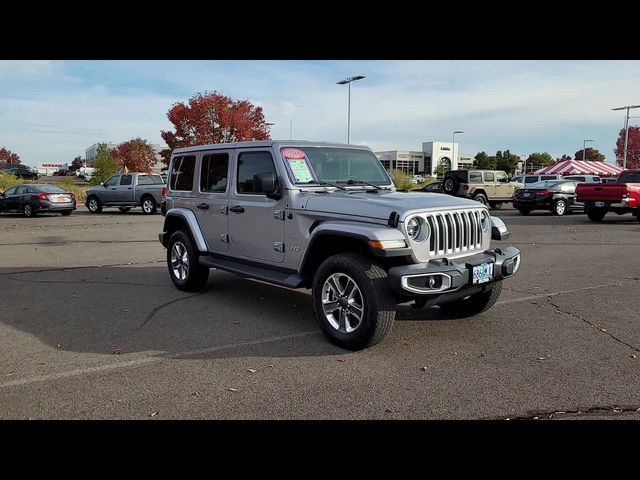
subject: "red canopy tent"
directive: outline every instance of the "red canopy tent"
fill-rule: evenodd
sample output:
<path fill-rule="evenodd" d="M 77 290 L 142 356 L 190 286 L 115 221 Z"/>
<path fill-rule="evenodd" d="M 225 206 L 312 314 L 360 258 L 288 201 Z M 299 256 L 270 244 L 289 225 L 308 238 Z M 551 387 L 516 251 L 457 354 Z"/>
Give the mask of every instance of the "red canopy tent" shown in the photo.
<path fill-rule="evenodd" d="M 537 174 L 558 174 L 563 175 L 582 174 L 608 176 L 618 176 L 623 170 L 622 168 L 604 161 L 589 161 L 567 160 L 565 161 L 550 165 L 535 172 Z"/>

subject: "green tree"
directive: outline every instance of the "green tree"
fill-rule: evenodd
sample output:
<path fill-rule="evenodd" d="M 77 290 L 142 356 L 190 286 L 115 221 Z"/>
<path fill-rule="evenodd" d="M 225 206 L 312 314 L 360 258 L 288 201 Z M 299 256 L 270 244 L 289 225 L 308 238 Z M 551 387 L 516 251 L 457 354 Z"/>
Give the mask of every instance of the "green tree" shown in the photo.
<path fill-rule="evenodd" d="M 527 165 L 531 164 L 532 165 L 539 165 L 539 168 L 545 167 L 551 165 L 554 161 L 551 155 L 545 151 L 541 153 L 533 153 L 528 156 L 527 161 Z"/>
<path fill-rule="evenodd" d="M 598 150 L 590 147 L 587 147 L 584 152 L 586 161 L 605 161 L 605 155 L 601 154 Z M 575 153 L 574 158 L 581 161 L 583 160 L 583 150 L 580 150 Z"/>
<path fill-rule="evenodd" d="M 118 172 L 118 164 L 116 160 L 114 160 L 113 156 L 106 143 L 100 143 L 97 148 L 95 164 L 96 171 L 92 181 L 94 183 L 101 183 L 107 179 L 112 175 Z"/>
<path fill-rule="evenodd" d="M 485 169 L 492 170 L 496 169 L 496 161 L 495 157 L 490 157 L 483 151 L 477 154 L 474 158 L 475 162 L 474 166 L 478 169 Z"/>
<path fill-rule="evenodd" d="M 509 175 L 513 175 L 520 159 L 520 157 L 512 153 L 508 150 L 503 152 L 501 151 L 496 152 L 496 164 L 495 169 L 505 171 Z"/>
<path fill-rule="evenodd" d="M 448 170 L 448 169 L 446 165 L 439 165 L 435 170 L 434 172 L 437 177 L 443 177 Z"/>

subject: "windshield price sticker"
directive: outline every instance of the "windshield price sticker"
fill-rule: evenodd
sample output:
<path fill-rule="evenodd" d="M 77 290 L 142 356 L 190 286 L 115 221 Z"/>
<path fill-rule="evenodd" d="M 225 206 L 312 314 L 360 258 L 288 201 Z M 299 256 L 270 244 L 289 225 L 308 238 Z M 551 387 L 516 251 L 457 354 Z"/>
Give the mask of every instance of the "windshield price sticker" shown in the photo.
<path fill-rule="evenodd" d="M 298 149 L 289 148 L 282 151 L 282 155 L 288 162 L 290 169 L 298 183 L 308 183 L 315 180 L 312 172 L 306 158 L 306 154 L 302 151 Z"/>

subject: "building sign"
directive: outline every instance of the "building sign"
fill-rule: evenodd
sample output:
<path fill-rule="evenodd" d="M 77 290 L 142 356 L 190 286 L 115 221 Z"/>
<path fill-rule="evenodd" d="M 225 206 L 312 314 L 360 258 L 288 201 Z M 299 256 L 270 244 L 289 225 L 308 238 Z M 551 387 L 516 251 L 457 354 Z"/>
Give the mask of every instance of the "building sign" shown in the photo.
<path fill-rule="evenodd" d="M 445 146 L 441 146 L 441 150 L 444 150 L 449 151 L 450 149 L 450 148 Z"/>
<path fill-rule="evenodd" d="M 44 163 L 40 164 L 41 169 L 42 168 L 60 168 L 64 166 L 64 164 L 58 163 Z"/>

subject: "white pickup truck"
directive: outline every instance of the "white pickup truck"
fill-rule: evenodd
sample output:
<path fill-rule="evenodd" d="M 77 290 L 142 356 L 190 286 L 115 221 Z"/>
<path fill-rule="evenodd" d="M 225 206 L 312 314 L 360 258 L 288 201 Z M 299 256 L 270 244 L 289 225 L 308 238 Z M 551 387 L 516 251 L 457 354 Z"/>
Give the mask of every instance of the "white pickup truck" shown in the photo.
<path fill-rule="evenodd" d="M 118 207 L 121 212 L 127 212 L 132 208 L 140 206 L 145 214 L 151 214 L 155 213 L 162 200 L 162 191 L 165 186 L 161 176 L 156 174 L 136 173 L 129 173 L 125 174 L 115 174 L 99 185 L 88 189 L 85 205 L 91 213 L 100 213 L 104 207 Z"/>

